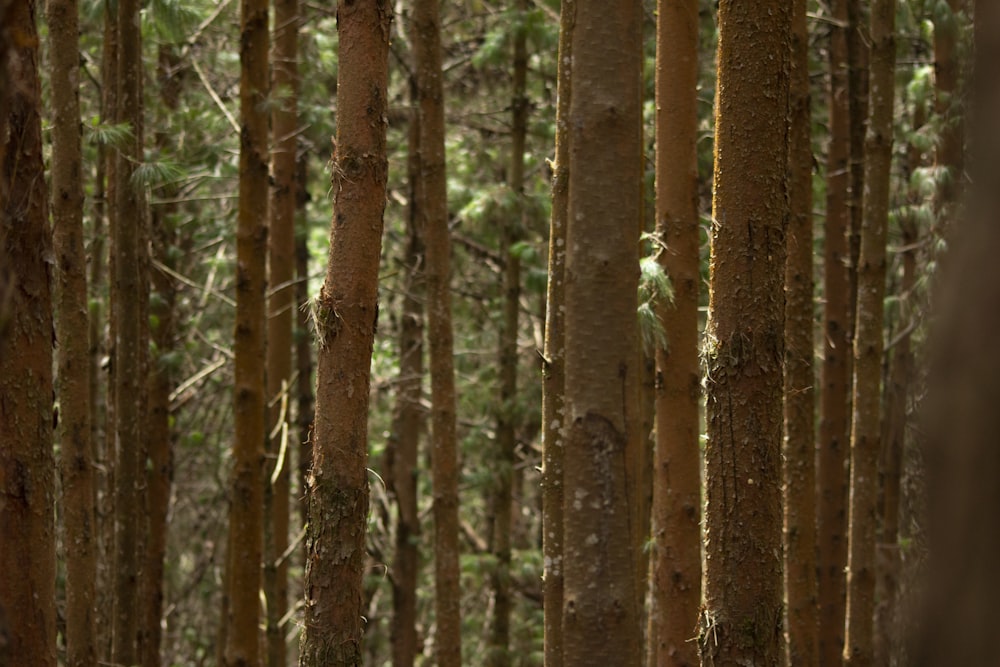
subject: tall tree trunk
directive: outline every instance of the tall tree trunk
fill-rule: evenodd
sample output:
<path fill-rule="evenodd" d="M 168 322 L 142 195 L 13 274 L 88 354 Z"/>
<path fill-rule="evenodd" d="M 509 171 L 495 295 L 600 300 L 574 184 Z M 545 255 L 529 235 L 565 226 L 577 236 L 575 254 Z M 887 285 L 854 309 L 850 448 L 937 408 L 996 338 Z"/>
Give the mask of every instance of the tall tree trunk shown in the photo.
<path fill-rule="evenodd" d="M 787 240 L 785 335 L 786 339 L 784 389 L 784 474 L 785 586 L 787 601 L 787 635 L 788 665 L 818 665 L 818 623 L 816 557 L 815 380 L 813 361 L 813 286 L 812 165 L 808 41 L 805 0 L 797 0 L 793 3 L 789 146 L 789 200 L 790 212 Z"/>
<path fill-rule="evenodd" d="M 847 580 L 848 584 L 844 658 L 846 664 L 866 666 L 874 662 L 873 636 L 875 577 L 876 526 L 881 417 L 880 409 L 884 311 L 886 234 L 888 220 L 890 173 L 892 150 L 895 56 L 895 0 L 874 0 L 871 13 L 871 36 L 870 119 L 866 141 L 867 165 L 859 276 L 856 331 L 854 348 L 855 370 L 851 450 L 850 532 Z"/>
<path fill-rule="evenodd" d="M 458 496 L 458 472 L 456 430 L 456 405 L 450 287 L 451 257 L 446 182 L 444 104 L 439 5 L 436 0 L 413 0 L 414 48 L 420 101 L 424 207 L 421 223 L 426 245 L 427 265 L 427 307 L 432 395 L 432 467 L 434 494 L 435 619 L 436 623 L 435 649 L 439 667 L 457 667 L 461 664 Z"/>
<path fill-rule="evenodd" d="M 297 373 L 296 384 L 296 423 L 299 448 L 299 513 L 303 528 L 308 522 L 308 476 L 312 462 L 312 444 L 310 435 L 314 413 L 312 349 L 312 338 L 307 305 L 309 301 L 309 274 L 308 221 L 302 213 L 309 198 L 307 188 L 307 156 L 303 153 L 297 157 L 296 188 L 296 204 L 299 211 L 295 243 L 295 300 L 298 312 L 295 346 L 295 356 Z M 309 554 L 307 544 L 303 555 Z"/>
<path fill-rule="evenodd" d="M 424 368 L 423 359 L 423 243 L 417 226 L 423 203 L 421 189 L 420 120 L 416 79 L 411 75 L 410 82 L 412 106 L 408 138 L 407 175 L 410 192 L 407 214 L 407 236 L 404 266 L 406 272 L 399 338 L 400 353 L 399 380 L 393 426 L 393 461 L 389 477 L 397 507 L 397 522 L 392 582 L 393 586 L 393 611 L 391 637 L 393 667 L 412 667 L 418 650 L 417 624 L 417 583 L 420 563 L 419 542 L 421 534 L 417 495 L 419 442 L 424 419 L 421 403 Z"/>
<path fill-rule="evenodd" d="M 510 621 L 512 602 L 510 579 L 513 481 L 516 452 L 517 378 L 518 356 L 517 346 L 520 303 L 520 256 L 513 246 L 520 240 L 524 221 L 524 157 L 528 110 L 527 98 L 525 93 L 527 68 L 526 29 L 524 25 L 527 11 L 527 0 L 517 0 L 515 8 L 519 15 L 513 37 L 513 86 L 511 102 L 511 147 L 508 186 L 513 196 L 514 207 L 506 211 L 501 233 L 501 253 L 505 258 L 503 282 L 503 320 L 499 337 L 499 368 L 500 380 L 496 438 L 498 465 L 496 478 L 494 552 L 496 564 L 491 583 L 494 591 L 493 621 L 487 664 L 491 667 L 507 667 L 511 664 L 510 645 Z"/>
<path fill-rule="evenodd" d="M 298 0 L 275 1 L 272 91 L 280 102 L 271 113 L 273 141 L 271 158 L 273 186 L 270 190 L 269 212 L 271 224 L 268 249 L 270 294 L 268 299 L 267 358 L 267 397 L 271 406 L 268 419 L 270 459 L 275 467 L 269 486 L 270 512 L 268 517 L 271 539 L 265 557 L 265 591 L 267 598 L 268 667 L 284 667 L 286 663 L 285 631 L 280 622 L 288 610 L 288 560 L 282 557 L 288 547 L 290 520 L 291 421 L 292 339 L 295 310 L 295 243 L 298 65 Z"/>
<path fill-rule="evenodd" d="M 75 667 L 96 664 L 95 617 L 96 538 L 95 529 L 94 463 L 90 428 L 91 406 L 88 357 L 89 339 L 78 334 L 89 329 L 85 252 L 83 234 L 83 200 L 79 100 L 78 9 L 76 0 L 49 0 L 47 7 L 49 29 L 53 135 L 51 184 L 52 190 L 53 239 L 56 256 L 56 328 L 58 344 L 57 392 L 60 408 L 60 469 L 64 531 L 66 549 L 66 664 Z"/>
<path fill-rule="evenodd" d="M 848 0 L 848 23 L 846 37 L 848 60 L 848 102 L 850 149 L 850 181 L 848 206 L 850 213 L 850 226 L 848 234 L 849 261 L 848 265 L 849 305 L 848 331 L 852 346 L 855 329 L 858 286 L 858 273 L 863 217 L 865 170 L 865 136 L 868 119 L 869 73 L 869 37 L 864 7 L 871 3 L 860 0 Z M 851 387 L 848 388 L 848 410 L 851 410 Z"/>
<path fill-rule="evenodd" d="M 391 6 L 384 0 L 340 2 L 337 13 L 340 49 L 338 80 L 338 127 L 332 182 L 335 206 L 326 279 L 314 307 L 319 342 L 316 417 L 310 496 L 309 553 L 306 574 L 306 614 L 300 664 L 304 667 L 361 665 L 362 595 L 368 501 L 367 465 L 367 429 L 371 355 L 378 314 L 378 275 L 387 179 L 386 130 L 389 29 L 392 16 Z"/>
<path fill-rule="evenodd" d="M 958 33 L 960 24 L 957 14 L 964 6 L 963 0 L 949 0 L 936 5 L 934 12 L 934 34 L 933 39 L 936 98 L 935 109 L 944 122 L 936 149 L 935 161 L 938 166 L 947 170 L 943 177 L 937 196 L 937 203 L 939 208 L 954 204 L 960 195 L 964 160 L 963 108 L 960 97 L 958 47 Z M 948 211 L 944 215 L 953 215 L 954 211 Z"/>
<path fill-rule="evenodd" d="M 850 214 L 848 206 L 850 175 L 850 147 L 847 31 L 848 19 L 848 0 L 833 0 L 831 6 L 830 47 L 829 141 L 826 170 L 826 215 L 824 241 L 824 262 L 823 363 L 821 369 L 820 416 L 818 470 L 818 598 L 820 613 L 819 664 L 828 667 L 841 664 L 846 593 L 844 571 L 846 565 L 848 477 L 847 469 L 850 426 L 849 399 L 851 383 L 850 313 L 849 246 Z"/>
<path fill-rule="evenodd" d="M 0 604 L 6 607 L 7 626 L 1 656 L 9 665 L 56 666 L 56 623 L 55 590 L 56 568 L 54 518 L 55 468 L 52 449 L 53 399 L 52 347 L 53 337 L 51 282 L 48 265 L 52 249 L 43 161 L 35 2 L 28 0 L 14 0 L 5 11 L 3 27 L 9 41 L 0 40 L 0 47 L 6 47 L 0 70 L 2 107 L 6 112 L 0 119 L 0 180 L 4 184 L 0 204 L 0 253 L 8 284 L 0 286 L 0 489 Z"/>
<path fill-rule="evenodd" d="M 706 549 L 705 598 L 699 641 L 703 665 L 780 664 L 783 607 L 781 469 L 785 253 L 787 136 L 791 3 L 784 0 L 749 3 L 727 0 L 720 4 L 719 74 L 717 84 L 715 153 L 707 398 L 708 443 L 706 450 Z"/>
<path fill-rule="evenodd" d="M 661 302 L 658 309 L 668 343 L 657 350 L 656 449 L 654 468 L 654 578 L 649 640 L 651 665 L 698 665 L 697 645 L 689 640 L 695 634 L 701 597 L 701 564 L 700 397 L 701 377 L 698 350 L 698 311 L 700 268 L 696 149 L 697 126 L 698 30 L 698 2 L 658 2 L 656 87 L 657 93 L 656 214 L 657 234 L 662 245 L 658 257 L 674 288 L 673 303 Z"/>
<path fill-rule="evenodd" d="M 564 465 L 564 538 L 563 662 L 568 665 L 640 665 L 642 645 L 632 547 L 635 527 L 630 525 L 638 491 L 629 466 L 637 440 L 640 377 L 637 310 L 639 225 L 641 218 L 641 10 L 639 2 L 623 0 L 610 7 L 594 0 L 577 0 L 572 40 L 573 68 L 569 118 L 569 186 L 565 296 L 565 406 L 567 425 Z M 605 44 L 625 45 L 610 52 Z"/>
<path fill-rule="evenodd" d="M 565 269 L 569 182 L 569 118 L 571 94 L 572 40 L 576 11 L 576 0 L 561 0 L 557 74 L 556 143 L 552 187 L 552 205 L 549 231 L 542 392 L 543 467 L 542 472 L 542 534 L 544 571 L 543 582 L 544 638 L 544 663 L 549 667 L 563 667 L 563 630 L 562 619 L 564 584 L 563 563 L 564 488 L 563 483 L 565 422 L 564 398 L 565 386 Z"/>
<path fill-rule="evenodd" d="M 145 521 L 143 496 L 145 461 L 145 444 L 142 440 L 143 390 L 141 383 L 144 362 L 142 308 L 145 289 L 142 278 L 146 247 L 143 243 L 144 191 L 133 183 L 133 175 L 143 158 L 142 89 L 142 52 L 139 15 L 140 7 L 136 0 L 119 0 L 117 20 L 119 44 L 117 62 L 117 122 L 129 124 L 132 133 L 127 145 L 118 151 L 115 173 L 116 204 L 114 237 L 116 297 L 115 390 L 115 417 L 118 453 L 115 469 L 115 610 L 111 661 L 128 665 L 138 662 L 141 575 L 140 548 Z"/>
<path fill-rule="evenodd" d="M 236 319 L 234 354 L 234 412 L 235 426 L 229 512 L 227 596 L 224 667 L 256 666 L 261 659 L 259 630 L 261 567 L 263 544 L 263 489 L 265 469 L 264 450 L 266 435 L 265 365 L 266 280 L 268 171 L 268 116 L 263 104 L 268 97 L 268 0 L 241 0 L 241 38 L 239 198 L 237 233 Z"/>

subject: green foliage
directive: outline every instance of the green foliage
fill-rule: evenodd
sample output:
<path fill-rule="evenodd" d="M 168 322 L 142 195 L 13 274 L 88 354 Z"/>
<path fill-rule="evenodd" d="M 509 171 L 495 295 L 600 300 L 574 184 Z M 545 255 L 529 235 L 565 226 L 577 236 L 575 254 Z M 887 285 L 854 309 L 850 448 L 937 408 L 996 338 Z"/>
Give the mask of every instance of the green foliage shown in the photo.
<path fill-rule="evenodd" d="M 89 125 L 84 125 L 86 137 L 89 143 L 96 145 L 103 145 L 118 149 L 124 149 L 133 138 L 131 127 L 128 122 L 120 124 L 101 122 L 98 116 L 93 116 Z"/>

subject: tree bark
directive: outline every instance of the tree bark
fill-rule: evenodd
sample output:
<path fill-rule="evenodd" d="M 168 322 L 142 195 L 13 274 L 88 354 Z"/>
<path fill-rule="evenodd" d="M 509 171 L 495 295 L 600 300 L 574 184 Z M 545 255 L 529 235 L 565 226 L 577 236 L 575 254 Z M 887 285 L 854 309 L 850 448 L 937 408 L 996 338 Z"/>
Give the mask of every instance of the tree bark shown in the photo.
<path fill-rule="evenodd" d="M 785 334 L 786 338 L 784 387 L 784 476 L 785 586 L 787 601 L 787 637 L 788 665 L 818 665 L 818 621 L 816 561 L 815 379 L 813 360 L 813 288 L 812 156 L 806 1 L 797 0 L 793 3 L 789 146 L 789 201 L 790 211 L 787 242 Z"/>
<path fill-rule="evenodd" d="M 6 90 L 0 90 L 5 115 L 0 118 L 0 178 L 6 190 L 0 193 L 0 254 L 9 284 L 0 286 L 0 413 L 0 489 L 0 599 L 6 608 L 5 646 L 0 654 L 11 665 L 56 666 L 56 567 L 54 518 L 55 466 L 52 449 L 53 407 L 52 341 L 53 337 L 51 282 L 48 265 L 52 250 L 43 162 L 36 18 L 36 4 L 28 0 L 17 0 L 6 7 L 3 26 L 9 42 L 0 40 L 0 47 L 9 46 L 0 60 L 0 77 Z"/>
<path fill-rule="evenodd" d="M 392 8 L 385 0 L 340 2 L 337 13 L 340 46 L 337 137 L 332 179 L 335 201 L 327 274 L 314 310 L 319 347 L 313 461 L 310 490 L 309 555 L 307 564 L 305 633 L 300 657 L 302 667 L 359 666 L 362 662 L 362 580 L 366 554 L 365 543 L 368 507 L 367 458 L 367 427 L 372 347 L 378 318 L 378 275 L 388 168 L 386 150 L 388 54 Z"/>
<path fill-rule="evenodd" d="M 787 113 L 788 109 L 791 3 L 784 0 L 750 3 L 729 0 L 720 3 L 719 76 L 717 82 L 711 281 L 707 361 L 706 552 L 705 597 L 699 640 L 703 665 L 780 664 L 783 613 L 781 469 L 784 309 L 785 228 L 787 221 Z"/>
<path fill-rule="evenodd" d="M 456 407 L 450 286 L 451 256 L 446 183 L 444 103 L 439 5 L 435 0 L 415 0 L 413 10 L 415 59 L 418 81 L 421 116 L 421 148 L 425 205 L 421 221 L 427 255 L 427 307 L 432 395 L 432 467 L 434 494 L 435 617 L 437 629 L 435 651 L 439 667 L 459 667 L 461 660 L 458 518 L 458 472 L 456 430 Z"/>
<path fill-rule="evenodd" d="M 695 635 L 701 598 L 701 502 L 700 401 L 701 375 L 698 351 L 698 304 L 701 279 L 696 160 L 698 53 L 698 2 L 670 2 L 661 0 L 658 4 L 656 86 L 657 91 L 656 218 L 660 262 L 674 287 L 673 303 L 661 302 L 658 308 L 668 344 L 657 349 L 656 406 L 656 452 L 654 466 L 654 577 L 649 639 L 650 665 L 698 665 L 697 645 L 689 640 Z"/>
<path fill-rule="evenodd" d="M 608 7 L 605 3 L 577 0 L 572 38 L 572 93 L 568 120 L 569 154 L 567 249 L 565 275 L 565 407 L 567 426 L 563 471 L 564 495 L 564 539 L 563 660 L 566 665 L 638 665 L 642 657 L 642 635 L 637 604 L 633 525 L 638 490 L 629 465 L 636 453 L 627 450 L 637 445 L 640 379 L 637 310 L 639 225 L 641 218 L 641 4 L 626 0 Z M 607 44 L 623 45 L 609 52 Z"/>
<path fill-rule="evenodd" d="M 259 624 L 260 610 L 261 565 L 263 553 L 263 490 L 265 469 L 264 448 L 266 436 L 265 362 L 266 280 L 268 171 L 268 116 L 263 104 L 268 97 L 268 4 L 266 0 L 241 0 L 241 38 L 239 198 L 237 233 L 236 317 L 234 355 L 234 419 L 233 466 L 230 485 L 226 629 L 223 667 L 255 667 L 261 660 Z"/>

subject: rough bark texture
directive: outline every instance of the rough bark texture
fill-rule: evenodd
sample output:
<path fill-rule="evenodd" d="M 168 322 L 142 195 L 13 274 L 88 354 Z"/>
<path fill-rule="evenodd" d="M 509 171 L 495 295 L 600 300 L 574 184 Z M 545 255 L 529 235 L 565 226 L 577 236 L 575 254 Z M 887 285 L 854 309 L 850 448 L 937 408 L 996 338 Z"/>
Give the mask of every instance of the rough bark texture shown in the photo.
<path fill-rule="evenodd" d="M 408 164 L 409 206 L 407 212 L 407 241 L 404 268 L 406 272 L 406 285 L 403 301 L 399 336 L 400 356 L 399 380 L 393 426 L 392 459 L 388 480 L 397 504 L 397 520 L 392 582 L 393 588 L 393 611 L 391 635 L 393 667 L 412 667 L 418 651 L 417 622 L 417 583 L 420 561 L 419 546 L 421 534 L 417 493 L 419 469 L 419 443 L 424 421 L 424 410 L 421 404 L 424 369 L 423 356 L 423 292 L 424 252 L 418 221 L 422 205 L 421 182 L 420 129 L 416 82 L 411 76 L 411 98 L 414 104 L 411 114 L 408 141 Z"/>
<path fill-rule="evenodd" d="M 703 665 L 780 664 L 783 608 L 781 470 L 784 308 L 785 229 L 788 209 L 786 173 L 788 136 L 785 119 L 788 107 L 791 4 L 783 0 L 749 3 L 730 0 L 720 3 L 719 76 L 717 86 L 710 308 L 707 357 L 706 542 L 705 598 L 699 640 Z"/>
<path fill-rule="evenodd" d="M 850 217 L 848 205 L 850 170 L 849 99 L 846 27 L 848 22 L 847 0 L 833 0 L 831 5 L 832 19 L 841 24 L 830 26 L 829 65 L 830 69 L 829 128 L 826 171 L 826 211 L 824 249 L 823 363 L 821 369 L 820 416 L 818 470 L 818 597 L 820 613 L 820 665 L 838 665 L 841 660 L 845 607 L 845 584 L 848 484 L 847 461 L 850 426 L 849 400 L 851 371 L 849 263 L 850 255 L 848 240 Z"/>
<path fill-rule="evenodd" d="M 270 227 L 268 252 L 270 293 L 268 298 L 267 395 L 270 406 L 268 419 L 269 469 L 278 466 L 271 475 L 270 494 L 270 541 L 264 571 L 267 600 L 267 650 L 269 667 L 284 667 L 286 660 L 285 630 L 280 624 L 288 609 L 288 560 L 281 557 L 288 547 L 290 519 L 291 444 L 293 440 L 291 429 L 292 334 L 295 311 L 295 236 L 298 67 L 298 0 L 280 0 L 275 2 L 272 84 L 273 95 L 281 101 L 271 112 L 272 135 L 271 174 L 273 182 L 269 203 Z"/>
<path fill-rule="evenodd" d="M 47 7 L 49 29 L 53 138 L 51 184 L 52 192 L 53 240 L 56 256 L 56 298 L 58 354 L 57 394 L 60 406 L 59 432 L 61 485 L 65 545 L 71 545 L 66 555 L 66 663 L 73 667 L 93 665 L 97 660 L 95 626 L 96 540 L 94 478 L 94 462 L 90 431 L 91 405 L 88 356 L 89 339 L 79 333 L 89 329 L 85 250 L 84 246 L 79 99 L 78 9 L 76 0 L 49 0 Z"/>
<path fill-rule="evenodd" d="M 698 9 L 697 1 L 673 2 L 659 0 L 657 28 L 656 115 L 656 225 L 660 243 L 659 260 L 674 286 L 674 302 L 659 304 L 659 313 L 668 342 L 657 350 L 656 405 L 656 450 L 654 466 L 654 549 L 652 606 L 649 635 L 650 665 L 698 665 L 697 645 L 689 639 L 695 636 L 701 597 L 701 555 L 700 402 L 701 376 L 698 352 L 698 307 L 700 280 L 700 239 L 697 204 L 696 139 L 697 135 Z"/>
<path fill-rule="evenodd" d="M 225 612 L 225 636 L 223 666 L 228 667 L 256 667 L 261 658 L 259 629 L 261 568 L 263 545 L 263 490 L 265 469 L 264 450 L 266 436 L 265 363 L 265 343 L 268 168 L 268 116 L 263 104 L 268 96 L 268 4 L 266 0 L 241 0 L 241 40 L 239 198 L 237 229 L 236 319 L 234 353 L 234 418 L 233 467 L 230 484 L 227 591 L 228 607 Z"/>
<path fill-rule="evenodd" d="M 816 562 L 815 379 L 813 361 L 813 273 L 812 162 L 807 20 L 805 0 L 793 2 L 789 148 L 789 201 L 790 211 L 787 242 L 785 334 L 786 338 L 784 387 L 784 476 L 785 586 L 787 602 L 787 648 L 789 665 L 818 665 L 818 619 Z"/>
<path fill-rule="evenodd" d="M 884 311 L 886 234 L 889 206 L 889 188 L 892 145 L 895 59 L 895 0 L 873 0 L 871 12 L 871 39 L 870 118 L 866 142 L 867 164 L 860 260 L 854 356 L 855 371 L 851 449 L 850 524 L 844 659 L 847 665 L 872 666 L 874 659 L 873 630 L 875 599 L 875 555 L 881 416 L 880 409 Z"/>
<path fill-rule="evenodd" d="M 119 150 L 115 170 L 116 212 L 112 235 L 114 246 L 115 305 L 114 410 L 118 453 L 115 468 L 115 586 L 112 658 L 114 662 L 129 665 L 138 661 L 141 608 L 141 547 L 145 528 L 144 497 L 145 444 L 142 439 L 144 391 L 141 378 L 144 361 L 143 308 L 145 286 L 142 279 L 146 246 L 143 242 L 143 191 L 132 183 L 134 172 L 143 159 L 141 34 L 139 25 L 140 5 L 134 0 L 122 0 L 118 3 L 117 122 L 129 124 L 132 134 L 127 145 Z"/>
<path fill-rule="evenodd" d="M 310 489 L 309 552 L 306 575 L 306 616 L 300 663 L 304 667 L 362 665 L 362 584 L 368 504 L 367 459 L 367 428 L 371 356 L 378 315 L 378 274 L 388 169 L 386 150 L 388 54 L 392 9 L 385 0 L 341 2 L 337 12 L 339 37 L 338 110 L 336 152 L 333 165 L 332 186 L 335 202 L 326 279 L 314 307 L 319 347 L 313 461 Z"/>
<path fill-rule="evenodd" d="M 565 281 L 565 383 L 564 534 L 563 662 L 568 665 L 637 665 L 641 662 L 642 642 L 632 548 L 636 527 L 631 524 L 639 493 L 629 465 L 635 453 L 626 448 L 637 443 L 640 378 L 637 309 L 639 224 L 641 219 L 641 125 L 640 121 L 641 9 L 638 2 L 626 0 L 609 5 L 593 0 L 577 0 L 572 38 L 572 91 L 568 121 L 569 145 L 569 180 Z M 621 45 L 612 51 L 607 44 Z"/>
<path fill-rule="evenodd" d="M 8 665 L 56 666 L 55 550 L 54 509 L 55 467 L 52 450 L 53 400 L 52 348 L 53 332 L 50 262 L 52 246 L 43 163 L 35 2 L 23 0 L 10 3 L 2 24 L 10 39 L 5 69 L 0 70 L 7 114 L 0 118 L 0 177 L 5 189 L 0 200 L 0 256 L 9 272 L 3 303 L 5 326 L 0 325 L 0 545 L 0 600 L 7 611 L 0 656 Z"/>
<path fill-rule="evenodd" d="M 458 473 L 456 431 L 456 408 L 450 287 L 451 259 L 446 183 L 444 103 L 439 5 L 436 0 L 415 0 L 413 9 L 414 33 L 413 39 L 421 115 L 421 154 L 423 165 L 423 188 L 425 205 L 420 222 L 426 245 L 427 267 L 427 308 L 432 394 L 432 428 L 433 434 L 432 467 L 434 494 L 435 619 L 436 623 L 435 651 L 439 667 L 458 667 L 461 663 L 458 521 Z"/>
<path fill-rule="evenodd" d="M 552 207 L 550 220 L 547 269 L 546 310 L 542 390 L 542 437 L 543 441 L 542 506 L 543 557 L 544 663 L 550 667 L 563 667 L 563 638 L 562 617 L 564 585 L 563 570 L 563 511 L 564 489 L 563 481 L 565 418 L 564 403 L 565 377 L 565 272 L 569 179 L 569 133 L 568 122 L 571 94 L 572 36 L 575 19 L 575 0 L 562 0 L 561 5 L 557 76 L 556 138 L 552 188 Z"/>

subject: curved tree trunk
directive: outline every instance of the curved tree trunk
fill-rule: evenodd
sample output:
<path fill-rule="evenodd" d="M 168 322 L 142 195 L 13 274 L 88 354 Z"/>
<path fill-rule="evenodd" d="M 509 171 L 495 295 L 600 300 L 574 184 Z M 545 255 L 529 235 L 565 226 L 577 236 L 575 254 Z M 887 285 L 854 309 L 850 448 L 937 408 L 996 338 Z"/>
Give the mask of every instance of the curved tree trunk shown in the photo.
<path fill-rule="evenodd" d="M 327 274 L 314 308 L 319 346 L 313 462 L 310 490 L 309 552 L 306 575 L 306 616 L 300 663 L 304 667 L 345 667 L 362 665 L 362 585 L 368 505 L 367 458 L 367 430 L 371 356 L 378 315 L 378 275 L 387 181 L 386 130 L 389 30 L 392 8 L 385 0 L 340 2 L 337 13 L 339 37 L 338 106 L 337 137 L 332 179 L 335 201 Z"/>
<path fill-rule="evenodd" d="M 719 75 L 717 85 L 711 283 L 707 362 L 706 545 L 705 597 L 699 641 L 703 665 L 780 664 L 783 608 L 781 466 L 784 329 L 784 289 L 787 143 L 791 2 L 771 0 L 754 3 L 725 0 L 720 5 Z"/>

